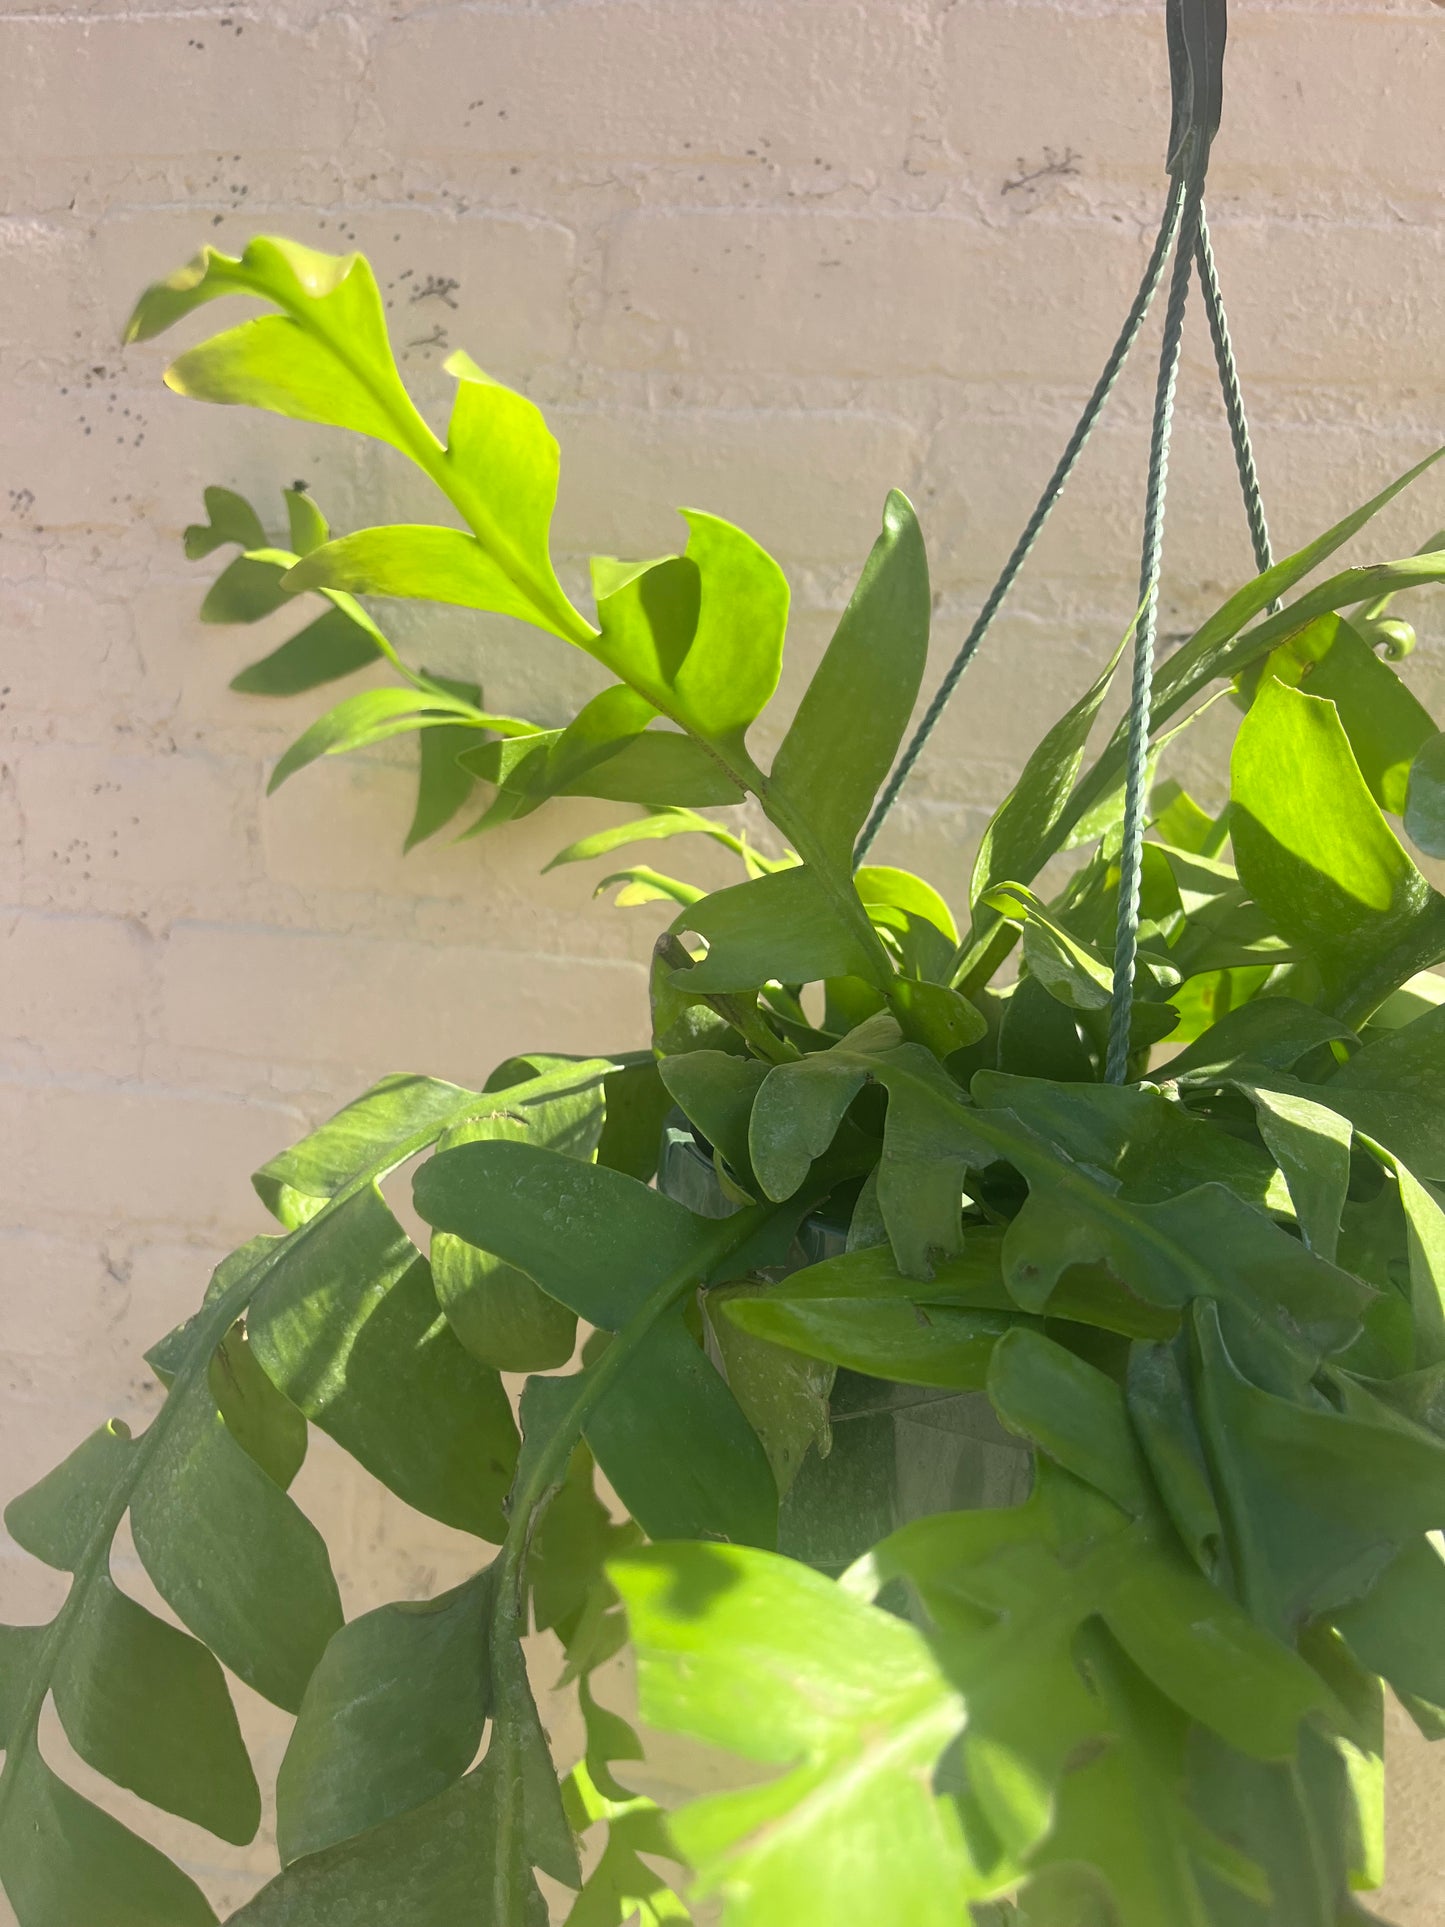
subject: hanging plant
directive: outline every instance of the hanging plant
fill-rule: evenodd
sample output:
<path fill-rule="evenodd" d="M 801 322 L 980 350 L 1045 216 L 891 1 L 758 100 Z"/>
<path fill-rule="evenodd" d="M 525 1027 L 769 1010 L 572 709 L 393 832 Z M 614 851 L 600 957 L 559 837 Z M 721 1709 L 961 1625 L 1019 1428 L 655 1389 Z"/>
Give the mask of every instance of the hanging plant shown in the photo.
<path fill-rule="evenodd" d="M 328 605 L 239 683 L 289 695 L 385 657 L 399 678 L 330 709 L 280 760 L 273 785 L 318 756 L 415 729 L 424 748 L 413 841 L 451 821 L 478 784 L 492 825 L 570 793 L 644 805 L 648 814 L 561 851 L 565 862 L 701 835 L 735 853 L 741 880 L 710 894 L 641 862 L 618 871 L 625 895 L 679 906 L 653 964 L 651 1052 L 509 1059 L 478 1092 L 417 1076 L 389 1077 L 255 1175 L 279 1227 L 221 1264 L 196 1315 L 147 1354 L 168 1397 L 140 1438 L 111 1424 L 8 1508 L 14 1540 L 73 1579 L 56 1619 L 0 1634 L 0 1875 L 22 1927 L 198 1927 L 215 1916 L 189 1876 L 74 1790 L 41 1756 L 38 1720 L 49 1698 L 76 1753 L 117 1785 L 237 1843 L 255 1834 L 259 1800 L 223 1668 L 296 1717 L 275 1792 L 280 1873 L 231 1919 L 248 1927 L 541 1927 L 539 1872 L 575 1891 L 572 1927 L 689 1919 L 687 1896 L 720 1896 L 728 1927 L 855 1921 L 1338 1927 L 1380 1879 L 1382 1681 L 1432 1738 L 1445 1729 L 1445 1571 L 1434 1535 L 1445 1528 L 1445 985 L 1445 906 L 1399 837 L 1439 850 L 1441 736 L 1379 649 L 1386 599 L 1445 577 L 1442 551 L 1307 580 L 1421 469 L 1237 592 L 1163 667 L 1152 694 L 1156 754 L 1226 690 L 1243 708 L 1220 818 L 1165 780 L 1149 792 L 1125 1084 L 1105 1082 L 1129 726 L 1086 758 L 1118 655 L 1041 741 L 991 823 L 958 913 L 928 881 L 854 854 L 920 692 L 932 607 L 922 533 L 897 492 L 836 632 L 766 770 L 748 741 L 779 680 L 789 593 L 777 563 L 731 523 L 690 511 L 685 552 L 647 564 L 594 561 L 595 621 L 563 593 L 547 545 L 559 454 L 536 408 L 458 355 L 449 434 L 438 440 L 400 383 L 368 264 L 262 238 L 237 260 L 209 251 L 143 297 L 130 332 L 148 338 L 220 294 L 259 296 L 268 311 L 183 353 L 166 375 L 177 392 L 348 428 L 390 443 L 434 481 L 465 526 L 383 526 L 333 538 L 311 498 L 292 492 L 285 550 L 238 497 L 214 489 L 189 551 L 238 546 L 202 613 L 236 621 L 315 595 Z M 476 1576 L 434 1601 L 400 1601 L 345 1624 L 323 1539 L 287 1493 L 315 1424 L 412 1507 L 478 1540 Z M 437 600 L 517 616 L 598 660 L 613 680 L 561 730 L 489 711 L 473 689 L 405 665 L 356 595 Z M 753 1763 L 751 1783 L 665 1814 L 626 1783 L 643 1743 L 593 1679 L 630 1637 L 644 1721 Z M 533 1626 L 558 1636 L 586 1727 L 581 1758 L 551 1756 L 520 1646 Z M 185 1632 L 132 1601 L 109 1576 L 113 1535 L 127 1517 L 142 1564 Z M 703 808 L 749 799 L 778 837 L 771 857 Z M 419 1156 L 411 1188 L 430 1249 L 407 1237 L 382 1187 Z M 1073 874 L 1049 895 L 1039 879 L 1068 851 Z M 499 1374 L 529 1374 L 515 1416 Z"/>

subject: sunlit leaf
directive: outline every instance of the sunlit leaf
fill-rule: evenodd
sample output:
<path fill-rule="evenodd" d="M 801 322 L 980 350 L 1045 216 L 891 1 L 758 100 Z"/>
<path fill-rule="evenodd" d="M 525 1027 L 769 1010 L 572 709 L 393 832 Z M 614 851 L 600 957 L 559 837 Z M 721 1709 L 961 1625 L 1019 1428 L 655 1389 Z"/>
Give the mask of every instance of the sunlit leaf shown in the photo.
<path fill-rule="evenodd" d="M 1272 678 L 1265 680 L 1236 741 L 1232 765 L 1232 838 L 1242 881 L 1286 936 L 1301 944 L 1319 963 L 1331 1008 L 1348 1017 L 1352 1010 L 1366 1013 L 1400 982 L 1445 953 L 1445 901 L 1427 884 L 1390 830 L 1367 788 L 1332 703 L 1297 692 Z"/>
<path fill-rule="evenodd" d="M 634 566 L 594 560 L 593 571 L 602 634 L 589 647 L 611 670 L 677 722 L 734 756 L 742 753 L 744 733 L 776 689 L 788 608 L 788 587 L 776 563 L 742 531 L 716 517 L 688 510 L 689 539 L 685 556 Z"/>
<path fill-rule="evenodd" d="M 340 754 L 399 734 L 441 726 L 455 727 L 460 718 L 473 730 L 496 729 L 524 735 L 531 727 L 511 718 L 489 716 L 467 700 L 438 691 L 386 687 L 363 691 L 345 699 L 308 728 L 282 756 L 269 778 L 268 791 L 273 792 L 294 773 L 322 756 Z"/>
<path fill-rule="evenodd" d="M 1291 637 L 1263 664 L 1263 673 L 1333 703 L 1364 780 L 1380 808 L 1398 816 L 1405 812 L 1407 780 L 1413 759 L 1436 730 L 1427 710 L 1346 618 L 1333 614 L 1321 617 Z"/>
<path fill-rule="evenodd" d="M 672 1822 L 673 1834 L 698 1872 L 700 1891 L 722 1893 L 728 1927 L 817 1918 L 906 1919 L 916 1927 L 958 1927 L 969 1858 L 952 1812 L 931 1793 L 932 1766 L 964 1720 L 963 1706 L 919 1634 L 796 1564 L 740 1547 L 661 1545 L 628 1555 L 609 1569 L 626 1605 L 638 1655 L 641 1709 L 648 1722 L 789 1770 L 763 1786 L 715 1796 L 683 1810 Z M 887 1854 L 843 1850 L 850 1837 L 889 1841 Z"/>

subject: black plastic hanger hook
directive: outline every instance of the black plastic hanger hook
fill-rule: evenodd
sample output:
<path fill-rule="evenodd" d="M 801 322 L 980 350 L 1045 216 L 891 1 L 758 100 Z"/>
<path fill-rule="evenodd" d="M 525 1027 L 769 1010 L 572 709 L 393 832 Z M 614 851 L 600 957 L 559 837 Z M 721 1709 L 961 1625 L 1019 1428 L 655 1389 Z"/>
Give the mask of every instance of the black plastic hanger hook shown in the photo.
<path fill-rule="evenodd" d="M 1227 0 L 1166 0 L 1166 18 L 1173 101 L 1168 167 L 1172 174 L 1185 164 L 1191 145 L 1195 150 L 1195 163 L 1202 168 L 1221 120 L 1224 53 L 1227 34 Z"/>

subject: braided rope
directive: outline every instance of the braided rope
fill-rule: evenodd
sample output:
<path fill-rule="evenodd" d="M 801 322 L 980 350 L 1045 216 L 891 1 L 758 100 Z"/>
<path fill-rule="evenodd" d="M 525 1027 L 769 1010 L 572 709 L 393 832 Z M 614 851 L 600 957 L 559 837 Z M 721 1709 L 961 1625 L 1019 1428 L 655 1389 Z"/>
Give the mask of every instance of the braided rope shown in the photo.
<path fill-rule="evenodd" d="M 1262 575 L 1273 565 L 1272 549 L 1232 342 L 1230 336 L 1205 211 L 1201 204 L 1196 249 L 1196 258 L 1249 529 L 1257 571 Z"/>
<path fill-rule="evenodd" d="M 1152 429 L 1140 587 L 1141 612 L 1135 634 L 1118 915 L 1106 1077 L 1111 1084 L 1127 1081 L 1133 993 L 1137 964 L 1139 916 L 1153 676 L 1170 443 L 1187 298 L 1201 224 L 1205 156 L 1197 150 L 1183 171 L 1187 180 L 1178 251 L 1174 259 L 1161 348 Z"/>
<path fill-rule="evenodd" d="M 859 838 L 855 852 L 855 868 L 862 864 L 969 664 L 988 633 L 999 610 L 1066 485 L 1112 391 L 1150 310 L 1180 225 L 1184 202 L 1183 178 L 1176 175 L 1151 255 L 1128 316 L 1060 459 L 1000 575 L 878 799 Z"/>

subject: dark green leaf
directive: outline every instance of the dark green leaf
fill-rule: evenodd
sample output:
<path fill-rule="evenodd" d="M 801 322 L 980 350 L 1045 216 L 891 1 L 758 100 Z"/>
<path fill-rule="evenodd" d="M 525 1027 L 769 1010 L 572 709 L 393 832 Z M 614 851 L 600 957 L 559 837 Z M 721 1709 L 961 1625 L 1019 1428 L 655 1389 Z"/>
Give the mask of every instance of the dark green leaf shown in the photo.
<path fill-rule="evenodd" d="M 1445 1562 L 1433 1536 L 1411 1542 L 1391 1561 L 1362 1598 L 1336 1611 L 1331 1617 L 1356 1657 L 1373 1673 L 1384 1678 L 1405 1703 L 1429 1740 L 1445 1737 L 1445 1652 L 1437 1634 L 1445 1608 Z"/>
<path fill-rule="evenodd" d="M 493 1721 L 491 1745 L 480 1772 L 499 1780 L 503 1773 L 512 1776 L 512 1799 L 507 1803 L 515 1825 L 509 1842 L 501 1828 L 494 1849 L 500 1862 L 505 1854 L 512 1864 L 508 1892 L 527 1893 L 532 1886 L 531 1869 L 535 1865 L 563 1884 L 576 1888 L 581 1884 L 577 1850 L 567 1819 L 555 1769 L 532 1692 L 520 1642 L 509 1639 L 493 1649 Z"/>
<path fill-rule="evenodd" d="M 0 1880 L 22 1927 L 158 1927 L 215 1927 L 216 1915 L 195 1883 L 142 1839 L 76 1793 L 50 1772 L 31 1743 L 7 1771 L 7 1802 L 0 1814 Z"/>
<path fill-rule="evenodd" d="M 776 1541 L 778 1492 L 767 1455 L 732 1392 L 696 1342 L 680 1309 L 665 1314 L 637 1344 L 617 1387 L 589 1415 L 585 1436 L 600 1466 L 630 1514 L 652 1538 L 721 1538 L 749 1545 L 769 1546 Z"/>
<path fill-rule="evenodd" d="M 1445 1111 L 1439 1096 L 1445 1085 L 1445 1006 L 1440 1006 L 1399 1030 L 1389 1032 L 1367 1043 L 1318 1090 L 1320 1099 L 1400 1157 L 1425 1179 L 1445 1179 Z"/>
<path fill-rule="evenodd" d="M 633 1522 L 616 1523 L 595 1490 L 593 1456 L 585 1443 L 579 1443 L 571 1454 L 565 1478 L 544 1511 L 532 1539 L 527 1566 L 534 1622 L 538 1630 L 553 1629 L 569 1649 L 579 1635 L 579 1628 L 600 1587 L 606 1590 L 601 1571 L 607 1557 L 636 1543 L 640 1532 Z M 533 1399 L 528 1397 L 523 1418 L 537 1424 Z M 559 1386 L 563 1381 L 532 1381 Z"/>
<path fill-rule="evenodd" d="M 298 1708 L 308 1679 L 343 1615 L 323 1540 L 303 1514 L 230 1435 L 203 1380 L 172 1394 L 165 1434 L 131 1500 L 131 1525 L 142 1563 L 167 1603 L 231 1670 L 262 1695 L 290 1712 Z"/>
<path fill-rule="evenodd" d="M 1436 1194 L 1418 1180 L 1402 1161 L 1365 1138 L 1362 1145 L 1392 1173 L 1398 1187 L 1398 1200 L 1405 1222 L 1412 1347 L 1411 1365 L 1418 1370 L 1445 1363 L 1445 1208 Z"/>
<path fill-rule="evenodd" d="M 615 1067 L 605 1076 L 606 1118 L 597 1151 L 597 1162 L 647 1183 L 656 1172 L 664 1120 L 673 1101 L 660 1076 L 658 1064 L 649 1056 L 647 1060 L 622 1069 Z"/>
<path fill-rule="evenodd" d="M 975 1005 L 944 984 L 899 978 L 890 989 L 888 1003 L 906 1038 L 923 1045 L 941 1059 L 980 1040 L 987 1034 L 987 1021 Z"/>
<path fill-rule="evenodd" d="M 16 1744 L 34 1669 L 41 1655 L 47 1629 L 44 1625 L 0 1625 L 0 1750 L 11 1750 Z"/>
<path fill-rule="evenodd" d="M 622 1173 L 513 1141 L 469 1143 L 440 1153 L 417 1171 L 414 1188 L 417 1210 L 435 1228 L 452 1231 L 524 1270 L 549 1294 L 598 1326 L 620 1331 L 675 1281 L 706 1282 L 721 1246 L 719 1228 Z M 765 1455 L 720 1376 L 702 1354 L 677 1309 L 661 1315 L 637 1342 L 618 1385 L 591 1411 L 585 1432 L 599 1465 L 646 1530 L 767 1541 L 776 1530 L 776 1491 Z"/>
<path fill-rule="evenodd" d="M 1352 1126 L 1324 1104 L 1305 1097 L 1251 1086 L 1245 1088 L 1255 1106 L 1257 1124 L 1265 1144 L 1278 1163 L 1287 1182 L 1304 1243 L 1333 1263 L 1337 1253 L 1342 1215 L 1349 1184 Z"/>
<path fill-rule="evenodd" d="M 730 1290 L 721 1297 L 723 1321 L 805 1355 L 897 1382 L 955 1389 L 981 1389 L 987 1381 L 989 1360 L 1000 1335 L 1022 1320 L 1004 1285 L 1000 1261 L 1001 1234 L 989 1227 L 969 1231 L 962 1256 L 939 1265 L 926 1285 L 901 1273 L 887 1244 L 853 1251 L 796 1272 L 776 1285 Z"/>
<path fill-rule="evenodd" d="M 829 1398 L 835 1375 L 833 1366 L 799 1349 L 788 1349 L 728 1315 L 730 1307 L 768 1291 L 769 1287 L 740 1284 L 708 1296 L 709 1332 L 729 1387 L 767 1455 L 781 1499 L 787 1495 L 810 1448 L 816 1447 L 821 1458 L 831 1449 Z"/>
<path fill-rule="evenodd" d="M 363 1834 L 294 1863 L 231 1917 L 229 1927 L 401 1927 L 457 1927 L 461 1921 L 486 1919 L 496 1871 L 497 1775 L 483 1765 L 430 1801 L 387 1819 Z M 528 1872 L 523 1911 L 515 1916 L 515 1927 L 547 1927 L 547 1908 Z"/>
<path fill-rule="evenodd" d="M 545 1292 L 524 1272 L 444 1231 L 432 1238 L 431 1259 L 436 1293 L 451 1326 L 474 1357 L 500 1371 L 528 1372 L 549 1369 L 566 1363 L 574 1352 L 576 1315 Z M 603 1130 L 606 1106 L 603 1081 L 582 1082 L 586 1070 L 603 1073 L 606 1060 L 592 1060 L 589 1065 L 577 1065 L 573 1088 L 543 1102 L 509 1108 L 502 1090 L 524 1088 L 534 1073 L 522 1065 L 520 1078 L 498 1088 L 495 1107 L 448 1132 L 440 1146 L 444 1151 L 462 1143 L 503 1139 L 540 1145 L 588 1162 L 594 1157 Z"/>
<path fill-rule="evenodd" d="M 1307 1616 L 1344 1606 L 1368 1590 L 1398 1547 L 1445 1522 L 1445 1443 L 1400 1422 L 1383 1407 L 1362 1399 L 1358 1410 L 1347 1413 L 1274 1395 L 1246 1381 L 1227 1349 L 1213 1305 L 1196 1309 L 1194 1324 L 1200 1360 L 1198 1402 L 1206 1443 L 1237 1564 L 1243 1602 L 1256 1622 L 1288 1639 Z"/>
<path fill-rule="evenodd" d="M 273 1265 L 252 1302 L 248 1323 L 251 1345 L 270 1379 L 308 1416 L 394 1492 L 424 1513 L 485 1538 L 501 1539 L 506 1531 L 502 1504 L 516 1464 L 517 1432 L 498 1375 L 469 1356 L 440 1312 L 429 1269 L 372 1185 L 350 1198 Z M 428 1425 L 416 1424 L 417 1412 L 429 1413 Z"/>
<path fill-rule="evenodd" d="M 114 1420 L 94 1432 L 59 1465 L 9 1504 L 4 1514 L 6 1527 L 14 1541 L 33 1556 L 58 1570 L 76 1572 L 117 1488 L 132 1469 L 136 1447 L 125 1424 Z"/>
<path fill-rule="evenodd" d="M 700 1050 L 662 1059 L 659 1071 L 669 1092 L 703 1138 L 720 1152 L 740 1182 L 748 1186 L 753 1176 L 748 1144 L 749 1121 L 760 1086 L 769 1074 L 766 1064 L 717 1051 Z"/>
<path fill-rule="evenodd" d="M 926 662 L 931 612 L 929 573 L 923 541 L 911 503 L 895 489 L 887 498 L 881 530 L 842 618 L 775 757 L 770 780 L 771 790 L 807 823 L 824 857 L 840 868 L 851 867 L 852 848 L 877 791 L 889 771 L 916 700 Z"/>
<path fill-rule="evenodd" d="M 1287 1070 L 1317 1048 L 1335 1040 L 1353 1041 L 1354 1033 L 1332 1016 L 1289 998 L 1273 997 L 1245 1004 L 1229 1012 L 1194 1043 L 1171 1060 L 1166 1070 L 1169 1078 L 1200 1085 L 1225 1081 L 1233 1077 L 1257 1076 L 1267 1070 Z"/>
<path fill-rule="evenodd" d="M 1359 1910 L 1349 1891 L 1347 1863 L 1352 1817 L 1338 1757 L 1322 1736 L 1306 1730 L 1298 1763 L 1266 1765 L 1239 1757 L 1198 1731 L 1190 1737 L 1188 1786 L 1193 1803 L 1207 1823 L 1255 1863 L 1267 1884 L 1255 1893 L 1204 1876 L 1205 1888 L 1215 1903 L 1209 1919 L 1219 1927 L 1272 1927 L 1284 1919 L 1303 1927 L 1365 1927 L 1378 1919 Z"/>
<path fill-rule="evenodd" d="M 1025 974 L 1017 981 L 1003 1006 L 997 1045 L 997 1067 L 1008 1074 L 1073 1082 L 1087 1082 L 1097 1074 L 1094 1059 L 1074 1012 L 1054 998 L 1036 978 Z"/>
<path fill-rule="evenodd" d="M 391 1603 L 350 1622 L 333 1639 L 310 1681 L 279 1772 L 277 1791 L 277 1847 L 283 1864 L 321 1852 L 428 1801 L 461 1778 L 477 1754 L 489 1707 L 488 1619 L 491 1601 L 490 1574 L 484 1573 L 433 1600 Z"/>
<path fill-rule="evenodd" d="M 1286 1200 L 1270 1158 L 1254 1146 L 1215 1128 L 1148 1087 L 1092 1085 L 1069 1086 L 981 1071 L 970 1086 L 975 1103 L 989 1110 L 1008 1110 L 1038 1136 L 1102 1177 L 1107 1187 L 1132 1202 L 1153 1203 L 1188 1192 L 1205 1182 L 1219 1183 L 1253 1204 L 1287 1210 Z"/>
<path fill-rule="evenodd" d="M 552 1296 L 591 1323 L 616 1332 L 641 1310 L 661 1279 L 693 1263 L 704 1227 L 686 1209 L 620 1172 L 514 1142 L 495 1140 L 470 1142 L 437 1154 L 417 1170 L 414 1181 L 415 1207 L 426 1222 L 520 1267 Z"/>
<path fill-rule="evenodd" d="M 1079 773 L 1087 740 L 1129 639 L 1127 634 L 1095 682 L 1047 733 L 1033 751 L 1018 780 L 987 826 L 975 861 L 970 890 L 971 901 L 976 907 L 992 888 L 1011 879 L 1033 877 L 1049 848 L 1049 840 L 1061 819 Z"/>
<path fill-rule="evenodd" d="M 1149 1510 L 1150 1489 L 1125 1408 L 1123 1390 L 1103 1373 L 1035 1330 L 1018 1329 L 1001 1336 L 993 1351 L 987 1380 L 991 1401 L 1004 1425 L 1029 1439 L 1073 1475 L 1102 1492 L 1125 1512 L 1138 1516 Z"/>
<path fill-rule="evenodd" d="M 102 1574 L 86 1588 L 73 1634 L 62 1648 L 51 1685 L 66 1735 L 79 1755 L 109 1780 L 237 1845 L 252 1840 L 260 1821 L 260 1796 L 220 1666 L 204 1645 L 149 1613 Z"/>
<path fill-rule="evenodd" d="M 254 1358 L 242 1321 L 238 1321 L 215 1351 L 208 1372 L 208 1385 L 230 1433 L 283 1490 L 289 1487 L 305 1458 L 308 1436 L 305 1416 L 273 1386 Z"/>

